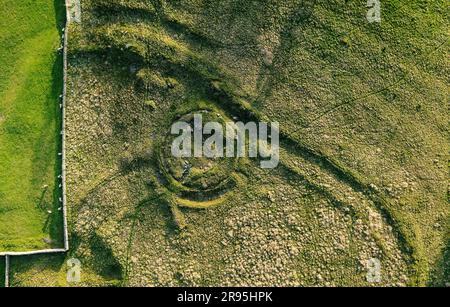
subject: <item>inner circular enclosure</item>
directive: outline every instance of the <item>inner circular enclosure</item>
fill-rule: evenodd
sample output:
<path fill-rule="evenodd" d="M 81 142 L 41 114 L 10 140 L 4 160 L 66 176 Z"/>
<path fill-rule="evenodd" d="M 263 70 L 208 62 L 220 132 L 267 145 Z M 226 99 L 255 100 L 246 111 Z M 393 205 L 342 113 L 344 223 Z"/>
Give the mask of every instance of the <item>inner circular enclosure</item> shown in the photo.
<path fill-rule="evenodd" d="M 160 149 L 160 164 L 163 173 L 169 181 L 169 187 L 172 191 L 181 192 L 181 196 L 191 198 L 195 194 L 194 198 L 209 199 L 221 195 L 235 185 L 234 172 L 236 168 L 237 158 L 217 157 L 209 158 L 204 156 L 200 157 L 194 157 L 193 154 L 189 157 L 176 157 L 172 155 L 171 149 L 173 140 L 180 135 L 171 135 L 170 128 Z M 192 150 L 194 147 L 194 115 L 199 114 L 202 116 L 202 122 L 203 126 L 209 122 L 218 122 L 221 126 L 225 134 L 225 121 L 222 115 L 216 112 L 209 110 L 193 111 L 180 117 L 177 121 L 186 122 L 192 128 L 191 137 L 191 142 Z M 202 134 L 202 144 L 212 135 Z M 226 143 L 223 139 L 223 154 L 226 150 Z"/>

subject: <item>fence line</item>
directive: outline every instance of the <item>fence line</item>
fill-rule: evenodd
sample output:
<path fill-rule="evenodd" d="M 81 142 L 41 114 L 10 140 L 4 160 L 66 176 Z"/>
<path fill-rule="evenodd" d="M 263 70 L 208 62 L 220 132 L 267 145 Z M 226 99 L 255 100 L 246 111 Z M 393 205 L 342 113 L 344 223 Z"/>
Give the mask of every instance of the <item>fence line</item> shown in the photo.
<path fill-rule="evenodd" d="M 9 255 L 6 255 L 5 258 L 5 281 L 4 283 L 5 287 L 9 287 L 9 262 L 10 258 L 9 260 Z"/>
<path fill-rule="evenodd" d="M 19 252 L 6 252 L 0 253 L 0 256 L 6 256 L 4 257 L 11 256 L 22 256 L 37 255 L 41 254 L 60 253 L 68 251 L 64 248 L 58 248 L 56 249 L 47 249 L 31 251 Z"/>
<path fill-rule="evenodd" d="M 62 105 L 62 168 L 62 175 L 62 195 L 63 217 L 64 244 L 64 248 L 67 252 L 69 249 L 69 242 L 68 233 L 67 218 L 66 185 L 66 134 L 65 129 L 66 107 L 67 85 L 67 59 L 68 37 L 68 31 L 70 20 L 69 4 L 70 0 L 65 0 L 65 6 L 66 18 L 64 30 L 63 55 L 63 82 Z"/>
<path fill-rule="evenodd" d="M 66 136 L 65 129 L 66 107 L 67 85 L 67 63 L 68 29 L 71 18 L 70 13 L 70 9 L 72 6 L 72 0 L 65 0 L 65 9 L 66 17 L 63 34 L 63 87 L 61 101 L 61 115 L 62 119 L 61 130 L 61 142 L 62 150 L 61 155 L 62 159 L 61 164 L 61 186 L 62 192 L 60 202 L 62 202 L 63 224 L 63 237 L 64 248 L 52 249 L 46 249 L 33 251 L 19 252 L 2 252 L 0 255 L 5 257 L 5 287 L 9 287 L 10 259 L 11 256 L 24 256 L 45 254 L 64 253 L 69 250 L 68 225 L 67 220 L 66 174 Z M 79 7 L 79 0 L 78 5 Z"/>

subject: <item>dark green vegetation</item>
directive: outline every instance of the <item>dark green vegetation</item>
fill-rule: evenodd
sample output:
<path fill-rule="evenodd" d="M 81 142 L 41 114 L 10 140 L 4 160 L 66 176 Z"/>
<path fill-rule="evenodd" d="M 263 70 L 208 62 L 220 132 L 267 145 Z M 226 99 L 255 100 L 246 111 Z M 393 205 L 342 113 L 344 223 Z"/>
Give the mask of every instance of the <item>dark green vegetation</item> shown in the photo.
<path fill-rule="evenodd" d="M 63 1 L 43 0 L 33 1 L 0 0 L 0 192 L 0 251 L 19 251 L 40 249 L 61 246 L 62 215 L 58 209 L 61 205 L 57 200 L 60 196 L 57 177 L 60 172 L 60 158 L 56 155 L 60 150 L 60 138 L 61 122 L 58 96 L 62 93 L 62 57 L 56 53 L 60 45 L 60 37 L 64 19 L 64 10 Z"/>
<path fill-rule="evenodd" d="M 262 1 L 193 1 L 85 0 L 83 4 L 83 24 L 71 26 L 69 81 L 70 97 L 68 108 L 68 181 L 70 208 L 70 227 L 75 244 L 71 252 L 102 280 L 111 280 L 122 285 L 314 285 L 337 286 L 373 285 L 366 280 L 368 258 L 378 258 L 381 263 L 382 285 L 442 285 L 449 281 L 447 262 L 449 209 L 446 196 L 448 135 L 446 106 L 448 5 L 441 1 L 383 1 L 382 24 L 367 23 L 365 1 Z M 273 170 L 261 170 L 255 160 L 217 161 L 222 167 L 199 170 L 209 163 L 201 160 L 186 162 L 196 166 L 196 172 L 184 178 L 182 168 L 185 162 L 171 159 L 164 146 L 171 123 L 181 116 L 205 109 L 228 119 L 278 121 L 281 129 L 280 166 Z M 27 275 L 30 269 L 21 269 L 17 275 Z M 83 284 L 95 284 L 88 277 Z"/>
<path fill-rule="evenodd" d="M 0 257 L 0 277 L 1 275 L 0 282 L 0 287 L 4 287 L 5 279 L 4 280 L 5 272 L 5 261 L 4 257 Z"/>

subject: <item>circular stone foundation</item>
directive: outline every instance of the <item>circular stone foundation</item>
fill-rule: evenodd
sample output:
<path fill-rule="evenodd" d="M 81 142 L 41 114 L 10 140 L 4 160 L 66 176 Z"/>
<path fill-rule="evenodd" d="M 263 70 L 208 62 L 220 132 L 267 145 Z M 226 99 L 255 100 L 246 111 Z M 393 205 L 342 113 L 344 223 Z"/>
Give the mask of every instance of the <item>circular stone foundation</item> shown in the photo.
<path fill-rule="evenodd" d="M 219 204 L 225 197 L 238 183 L 239 179 L 236 171 L 238 162 L 238 158 L 218 157 L 193 157 L 193 150 L 190 157 L 175 157 L 171 152 L 173 140 L 180 135 L 172 135 L 169 128 L 159 149 L 158 157 L 160 170 L 167 182 L 166 187 L 177 196 L 178 202 L 182 206 L 203 208 Z M 222 125 L 223 130 L 225 133 L 225 121 L 222 115 L 210 110 L 193 111 L 178 118 L 177 121 L 187 123 L 194 132 L 194 115 L 201 114 L 203 125 L 209 122 L 216 122 Z M 194 133 L 192 131 L 191 135 L 191 147 L 194 148 Z M 202 145 L 207 138 L 211 135 L 202 135 Z M 226 143 L 224 139 L 223 153 L 226 153 Z"/>

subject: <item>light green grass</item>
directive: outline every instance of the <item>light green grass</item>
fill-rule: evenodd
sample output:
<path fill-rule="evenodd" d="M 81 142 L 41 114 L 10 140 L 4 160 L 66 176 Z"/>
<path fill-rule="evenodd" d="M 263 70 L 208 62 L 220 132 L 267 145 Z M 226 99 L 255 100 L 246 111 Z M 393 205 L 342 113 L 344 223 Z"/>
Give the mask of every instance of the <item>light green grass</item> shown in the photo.
<path fill-rule="evenodd" d="M 62 219 L 57 209 L 59 196 L 57 177 L 60 165 L 57 154 L 60 149 L 60 118 L 58 97 L 62 88 L 62 60 L 56 51 L 60 44 L 60 31 L 64 13 L 63 1 L 45 0 L 0 0 L 0 75 L 0 251 L 30 250 L 53 247 L 60 244 Z M 44 242 L 43 238 L 50 238 L 54 241 L 50 244 Z"/>

